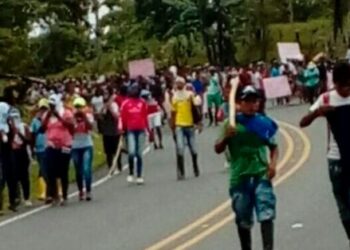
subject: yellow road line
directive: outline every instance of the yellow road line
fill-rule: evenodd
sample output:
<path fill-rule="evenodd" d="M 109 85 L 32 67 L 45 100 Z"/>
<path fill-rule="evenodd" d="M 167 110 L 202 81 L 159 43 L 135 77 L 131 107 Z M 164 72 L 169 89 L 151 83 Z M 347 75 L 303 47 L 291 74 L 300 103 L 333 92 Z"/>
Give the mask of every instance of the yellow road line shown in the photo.
<path fill-rule="evenodd" d="M 299 135 L 302 140 L 304 145 L 304 149 L 301 157 L 297 163 L 286 173 L 275 182 L 274 183 L 275 186 L 279 185 L 282 183 L 301 168 L 307 160 L 310 154 L 311 149 L 311 145 L 309 140 L 305 133 L 299 129 L 293 126 L 283 122 L 279 123 L 285 126 L 294 131 Z M 223 227 L 234 219 L 234 214 L 226 217 L 209 228 L 199 234 L 190 240 L 179 246 L 174 249 L 176 250 L 183 250 L 188 249 L 201 241 L 217 231 Z"/>
<path fill-rule="evenodd" d="M 230 207 L 231 200 L 227 200 L 227 201 L 223 203 L 217 207 L 207 214 L 194 221 L 194 222 L 179 230 L 170 236 L 147 248 L 144 250 L 159 250 L 192 231 L 193 230 L 211 219 L 222 212 L 226 209 Z M 284 129 L 280 129 L 281 133 L 285 139 L 287 143 L 287 148 L 286 152 L 281 160 L 278 165 L 278 169 L 283 168 L 291 157 L 295 147 L 294 143 L 291 136 Z"/>

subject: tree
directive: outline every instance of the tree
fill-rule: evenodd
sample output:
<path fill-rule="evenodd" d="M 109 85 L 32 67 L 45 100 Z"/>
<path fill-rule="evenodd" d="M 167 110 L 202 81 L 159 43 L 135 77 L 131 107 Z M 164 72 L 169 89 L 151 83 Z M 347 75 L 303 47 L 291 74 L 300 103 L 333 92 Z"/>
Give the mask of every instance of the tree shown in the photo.
<path fill-rule="evenodd" d="M 338 35 L 338 34 L 343 32 L 343 28 L 344 22 L 345 17 L 349 10 L 348 9 L 349 5 L 347 0 L 334 0 L 333 11 L 333 36 L 335 41 L 337 41 Z"/>

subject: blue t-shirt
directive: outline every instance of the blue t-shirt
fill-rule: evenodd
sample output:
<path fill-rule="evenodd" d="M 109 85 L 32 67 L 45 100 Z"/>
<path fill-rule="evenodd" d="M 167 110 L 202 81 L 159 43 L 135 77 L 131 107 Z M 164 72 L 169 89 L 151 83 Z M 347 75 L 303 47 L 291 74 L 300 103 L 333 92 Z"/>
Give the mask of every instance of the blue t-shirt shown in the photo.
<path fill-rule="evenodd" d="M 34 149 L 36 153 L 40 153 L 45 151 L 46 149 L 47 144 L 46 143 L 46 137 L 45 133 L 40 133 L 40 129 L 42 125 L 42 123 L 38 118 L 34 118 L 31 123 L 30 129 L 33 134 L 35 137 L 35 149 Z"/>
<path fill-rule="evenodd" d="M 271 77 L 277 77 L 281 76 L 279 69 L 275 67 L 272 68 L 270 73 Z"/>
<path fill-rule="evenodd" d="M 204 91 L 202 82 L 199 80 L 197 79 L 193 81 L 192 84 L 192 85 L 194 89 L 196 94 L 202 94 L 203 92 Z"/>

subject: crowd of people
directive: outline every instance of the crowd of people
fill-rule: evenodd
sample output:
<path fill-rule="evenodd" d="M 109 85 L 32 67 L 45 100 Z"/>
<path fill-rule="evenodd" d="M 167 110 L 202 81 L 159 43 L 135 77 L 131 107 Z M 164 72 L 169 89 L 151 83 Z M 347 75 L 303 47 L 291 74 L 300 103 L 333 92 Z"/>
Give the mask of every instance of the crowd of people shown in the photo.
<path fill-rule="evenodd" d="M 92 199 L 94 141 L 92 136 L 95 131 L 101 135 L 108 168 L 116 175 L 122 173 L 123 155 L 127 160 L 129 172 L 127 178 L 127 183 L 145 184 L 142 152 L 147 139 L 157 151 L 163 149 L 163 127 L 169 125 L 176 147 L 176 163 L 177 177 L 179 181 L 186 179 L 185 162 L 185 147 L 188 146 L 192 159 L 193 173 L 195 177 L 201 176 L 196 145 L 196 131 L 201 132 L 205 126 L 217 126 L 229 116 L 229 96 L 232 79 L 238 77 L 239 87 L 236 99 L 238 114 L 235 118 L 239 126 L 233 127 L 226 120 L 215 147 L 217 153 L 225 152 L 230 170 L 230 191 L 233 201 L 233 209 L 237 216 L 238 230 L 243 249 L 251 249 L 250 228 L 252 224 L 252 214 L 254 206 L 261 224 L 265 249 L 273 249 L 273 221 L 275 217 L 275 198 L 271 181 L 275 175 L 278 152 L 275 136 L 278 129 L 277 124 L 265 115 L 264 78 L 287 76 L 294 96 L 299 98 L 301 102 L 313 103 L 316 97 L 330 87 L 328 78 L 334 64 L 322 59 L 307 64 L 290 60 L 285 63 L 280 63 L 275 60 L 269 65 L 262 62 L 255 62 L 245 67 L 236 68 L 228 67 L 221 69 L 211 66 L 186 67 L 179 70 L 173 66 L 150 77 L 139 76 L 131 79 L 127 73 L 109 76 L 73 78 L 33 82 L 26 92 L 25 102 L 32 107 L 30 120 L 24 121 L 15 88 L 10 88 L 5 91 L 0 103 L 0 156 L 1 160 L 0 199 L 0 210 L 3 211 L 3 191 L 6 183 L 9 200 L 9 209 L 16 212 L 23 200 L 26 207 L 32 206 L 30 180 L 30 160 L 35 159 L 39 166 L 39 191 L 38 198 L 46 203 L 63 206 L 67 203 L 68 195 L 70 162 L 73 162 L 80 201 Z M 288 96 L 277 99 L 277 104 L 289 103 L 292 97 Z M 266 148 L 271 149 L 270 160 L 266 158 Z M 248 200 L 255 195 L 255 202 Z"/>

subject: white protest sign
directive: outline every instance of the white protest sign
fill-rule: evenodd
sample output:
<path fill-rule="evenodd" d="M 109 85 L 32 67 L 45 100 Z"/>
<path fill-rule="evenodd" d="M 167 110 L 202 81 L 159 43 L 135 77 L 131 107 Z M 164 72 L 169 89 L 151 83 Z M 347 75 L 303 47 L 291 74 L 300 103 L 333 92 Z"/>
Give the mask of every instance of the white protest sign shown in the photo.
<path fill-rule="evenodd" d="M 296 60 L 300 60 L 300 61 L 304 60 L 304 57 L 302 53 L 301 52 L 300 47 L 298 43 L 277 43 L 278 51 L 280 59 L 283 63 L 286 63 L 288 59 Z"/>
<path fill-rule="evenodd" d="M 131 78 L 135 78 L 139 76 L 147 77 L 154 76 L 155 74 L 155 66 L 153 60 L 149 58 L 150 59 L 146 59 L 131 61 L 129 63 L 129 73 Z"/>
<path fill-rule="evenodd" d="M 286 76 L 281 76 L 277 77 L 267 78 L 263 80 L 263 84 L 265 92 L 266 98 L 269 99 L 273 99 L 283 97 L 291 96 L 292 94 L 291 88 L 290 85 Z"/>

